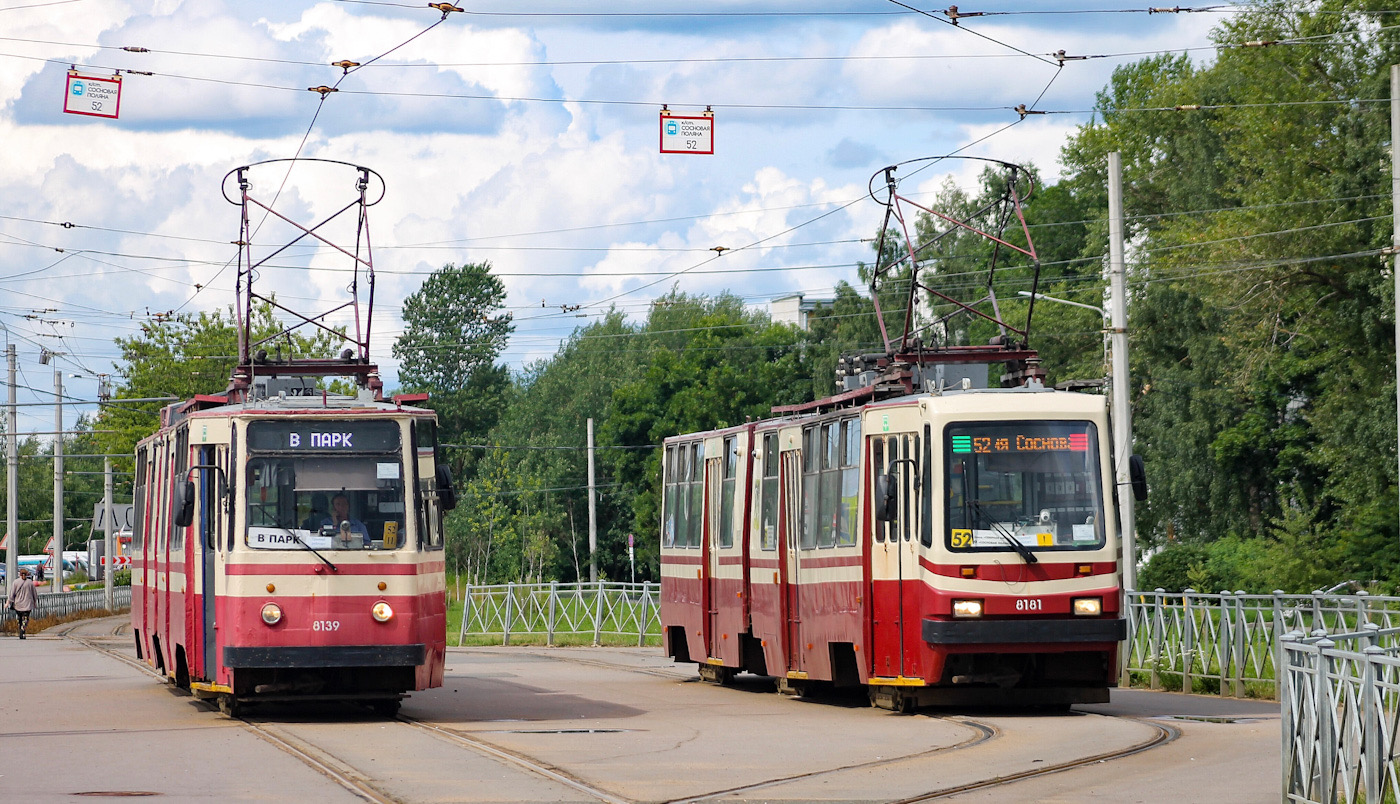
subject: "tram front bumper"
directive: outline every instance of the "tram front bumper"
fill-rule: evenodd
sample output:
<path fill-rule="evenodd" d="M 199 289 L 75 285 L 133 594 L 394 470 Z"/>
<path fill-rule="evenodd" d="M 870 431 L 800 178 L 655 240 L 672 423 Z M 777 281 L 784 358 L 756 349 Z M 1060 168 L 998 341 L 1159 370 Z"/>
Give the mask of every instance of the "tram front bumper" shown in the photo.
<path fill-rule="evenodd" d="M 224 666 L 232 668 L 284 669 L 338 667 L 414 667 L 426 663 L 426 645 L 421 644 L 352 646 L 286 646 L 224 647 Z"/>
<path fill-rule="evenodd" d="M 1037 644 L 1100 643 L 1123 641 L 1127 634 L 1125 619 L 1077 619 L 1023 619 L 1001 620 L 976 619 L 951 621 L 923 619 L 921 635 L 924 641 L 932 645 L 1014 644 L 1021 643 Z"/>

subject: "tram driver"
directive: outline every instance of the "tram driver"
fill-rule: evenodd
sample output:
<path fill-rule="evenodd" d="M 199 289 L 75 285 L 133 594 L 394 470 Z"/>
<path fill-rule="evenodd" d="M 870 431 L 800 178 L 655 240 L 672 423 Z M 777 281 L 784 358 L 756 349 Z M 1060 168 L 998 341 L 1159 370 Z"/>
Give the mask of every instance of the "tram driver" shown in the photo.
<path fill-rule="evenodd" d="M 346 494 L 342 492 L 337 494 L 331 499 L 332 514 L 322 521 L 322 531 L 329 529 L 336 532 L 337 546 L 344 547 L 349 547 L 354 537 L 358 537 L 362 546 L 366 548 L 370 547 L 371 541 L 367 526 L 361 520 L 351 517 L 349 500 Z"/>

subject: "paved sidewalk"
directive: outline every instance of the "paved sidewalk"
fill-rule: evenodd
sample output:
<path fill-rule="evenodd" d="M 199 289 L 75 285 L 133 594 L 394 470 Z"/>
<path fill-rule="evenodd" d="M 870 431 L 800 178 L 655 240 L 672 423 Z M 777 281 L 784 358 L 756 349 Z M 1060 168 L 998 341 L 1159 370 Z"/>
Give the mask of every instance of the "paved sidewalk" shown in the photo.
<path fill-rule="evenodd" d="M 81 793 L 158 793 L 166 801 L 294 800 L 322 802 L 361 801 L 336 784 L 190 697 L 178 693 L 153 676 L 74 642 L 41 633 L 22 641 L 12 636 L 0 637 L 0 801 L 71 802 Z"/>

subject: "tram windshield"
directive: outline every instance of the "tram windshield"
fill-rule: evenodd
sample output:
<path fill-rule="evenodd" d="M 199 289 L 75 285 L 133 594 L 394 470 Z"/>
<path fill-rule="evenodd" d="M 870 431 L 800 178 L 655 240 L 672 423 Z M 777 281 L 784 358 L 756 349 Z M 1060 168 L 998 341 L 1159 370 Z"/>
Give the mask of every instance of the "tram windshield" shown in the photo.
<path fill-rule="evenodd" d="M 335 440 L 325 426 L 317 423 L 315 433 L 297 433 L 284 422 L 251 424 L 249 430 L 250 459 L 247 465 L 247 546 L 257 549 L 392 550 L 404 547 L 407 537 L 405 522 L 404 466 L 398 449 L 398 424 L 382 421 L 342 425 L 340 434 L 357 452 L 350 453 Z M 263 450 L 278 450 L 276 455 L 257 454 Z M 292 451 L 312 453 L 303 455 L 285 454 Z M 366 454 L 365 449 L 374 449 L 376 454 Z"/>
<path fill-rule="evenodd" d="M 1104 511 L 1096 426 L 1088 422 L 1065 421 L 953 423 L 946 430 L 948 548 L 958 551 L 1090 550 L 1104 545 Z"/>

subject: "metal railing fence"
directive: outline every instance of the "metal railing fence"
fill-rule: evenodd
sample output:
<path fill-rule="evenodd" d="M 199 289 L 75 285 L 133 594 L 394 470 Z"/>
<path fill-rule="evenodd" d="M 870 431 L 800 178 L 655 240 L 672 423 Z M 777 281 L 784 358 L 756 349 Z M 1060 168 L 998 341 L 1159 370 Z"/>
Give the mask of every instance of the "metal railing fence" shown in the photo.
<path fill-rule="evenodd" d="M 467 636 L 499 638 L 502 645 L 510 645 L 513 636 L 532 635 L 532 639 L 543 638 L 546 645 L 554 645 L 558 637 L 589 638 L 593 644 L 601 644 L 604 637 L 635 639 L 637 645 L 659 644 L 661 629 L 659 615 L 659 585 L 649 582 L 638 584 L 600 581 L 595 583 L 552 583 L 467 586 L 463 598 L 463 614 L 458 636 L 459 646 Z"/>
<path fill-rule="evenodd" d="M 1275 697 L 1281 635 L 1291 632 L 1351 633 L 1370 623 L 1384 629 L 1400 627 L 1400 598 L 1368 595 L 1333 595 L 1316 592 L 1310 595 L 1229 593 L 1207 594 L 1188 589 L 1178 594 L 1159 591 L 1127 593 L 1128 642 L 1125 647 L 1125 669 L 1149 687 L 1201 691 L 1214 687 L 1223 696 Z"/>
<path fill-rule="evenodd" d="M 34 618 L 53 616 L 65 617 L 80 612 L 106 610 L 105 589 L 96 589 L 54 594 L 41 594 L 37 596 L 36 607 L 30 615 Z M 129 608 L 131 604 L 131 586 L 116 586 L 114 590 L 114 604 L 117 610 Z M 16 614 L 0 604 L 0 627 L 16 620 Z"/>
<path fill-rule="evenodd" d="M 1291 632 L 1281 637 L 1280 697 L 1282 706 L 1282 801 L 1321 804 L 1400 801 L 1400 783 L 1395 760 L 1396 739 L 1400 727 L 1400 628 L 1382 628 L 1371 622 L 1352 633 Z"/>

